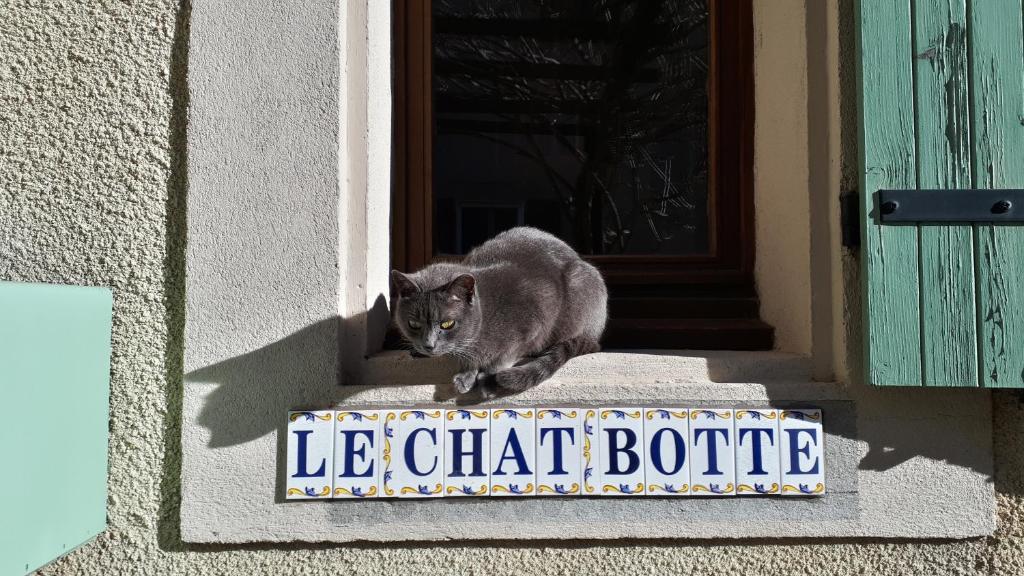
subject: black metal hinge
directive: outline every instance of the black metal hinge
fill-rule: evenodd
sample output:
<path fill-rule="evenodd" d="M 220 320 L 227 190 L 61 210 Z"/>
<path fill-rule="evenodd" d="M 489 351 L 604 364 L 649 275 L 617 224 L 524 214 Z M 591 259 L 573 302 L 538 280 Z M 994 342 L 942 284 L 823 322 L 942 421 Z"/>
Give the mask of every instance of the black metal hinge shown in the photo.
<path fill-rule="evenodd" d="M 897 224 L 947 222 L 970 223 L 1024 223 L 1024 189 L 952 189 L 930 190 L 900 189 L 896 190 L 880 190 L 877 194 L 873 213 L 881 224 Z"/>

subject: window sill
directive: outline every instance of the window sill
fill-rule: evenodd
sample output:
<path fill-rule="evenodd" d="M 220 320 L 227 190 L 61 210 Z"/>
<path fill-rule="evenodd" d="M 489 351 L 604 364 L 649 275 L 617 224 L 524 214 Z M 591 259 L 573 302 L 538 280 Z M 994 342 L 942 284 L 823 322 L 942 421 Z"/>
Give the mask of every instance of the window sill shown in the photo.
<path fill-rule="evenodd" d="M 210 434 L 217 426 L 203 409 L 218 392 L 216 383 L 188 382 L 185 401 L 182 525 L 183 540 L 196 543 L 401 541 L 542 539 L 553 540 L 628 538 L 662 539 L 781 538 L 960 538 L 986 536 L 994 530 L 994 494 L 992 484 L 991 410 L 988 392 L 975 390 L 895 390 L 812 382 L 807 358 L 774 352 L 608 351 L 571 360 L 552 380 L 523 394 L 490 402 L 494 404 L 623 403 L 732 407 L 805 404 L 823 408 L 825 416 L 825 454 L 830 493 L 815 499 L 726 498 L 665 498 L 469 499 L 418 501 L 388 500 L 285 503 L 282 498 L 284 450 L 282 435 L 286 410 L 299 407 L 286 391 L 268 387 L 260 391 L 258 415 L 244 405 L 218 414 L 223 418 L 271 418 L 278 424 L 273 432 L 221 446 Z M 374 355 L 366 361 L 366 379 L 378 386 L 319 386 L 342 407 L 454 403 L 448 381 L 454 368 L 446 359 L 414 359 L 405 352 L 391 351 Z M 944 479 L 939 483 L 916 482 L 923 477 Z M 952 417 L 962 419 L 960 426 L 949 426 Z"/>
<path fill-rule="evenodd" d="M 819 399 L 842 400 L 849 399 L 840 384 L 812 382 L 810 360 L 804 356 L 778 352 L 664 350 L 606 350 L 572 359 L 549 380 L 536 388 L 502 401 L 523 404 L 547 401 L 573 402 L 636 401 L 666 400 L 683 391 L 686 400 L 706 400 L 768 402 L 781 395 L 787 399 L 815 400 Z M 411 402 L 433 402 L 449 400 L 453 394 L 449 381 L 457 369 L 455 362 L 446 358 L 415 358 L 405 351 L 390 350 L 371 355 L 366 364 L 365 381 L 388 386 L 408 386 Z M 393 392 L 384 388 L 362 390 L 357 396 L 363 402 L 386 402 Z"/>

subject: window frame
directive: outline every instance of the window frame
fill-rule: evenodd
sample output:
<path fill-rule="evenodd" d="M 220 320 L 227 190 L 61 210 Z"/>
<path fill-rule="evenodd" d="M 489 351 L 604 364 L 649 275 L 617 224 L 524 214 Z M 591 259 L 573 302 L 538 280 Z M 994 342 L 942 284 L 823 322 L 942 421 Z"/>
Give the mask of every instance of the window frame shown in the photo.
<path fill-rule="evenodd" d="M 616 306 L 615 297 L 687 297 L 716 296 L 756 298 L 754 282 L 755 238 L 753 184 L 754 143 L 753 0 L 709 0 L 710 53 L 708 119 L 709 253 L 700 255 L 597 255 L 583 256 L 601 270 L 612 295 L 612 316 L 622 318 L 644 317 L 652 307 Z M 431 23 L 430 0 L 395 0 L 393 4 L 393 167 L 391 248 L 392 268 L 411 272 L 445 257 L 433 254 L 432 146 L 434 131 L 431 83 L 432 76 Z M 745 340 L 746 334 L 740 334 L 736 348 L 762 349 L 764 338 Z M 728 324 L 732 318 L 721 318 L 721 324 L 744 333 L 746 327 Z M 751 319 L 757 321 L 756 304 Z M 679 340 L 666 340 L 666 346 Z"/>

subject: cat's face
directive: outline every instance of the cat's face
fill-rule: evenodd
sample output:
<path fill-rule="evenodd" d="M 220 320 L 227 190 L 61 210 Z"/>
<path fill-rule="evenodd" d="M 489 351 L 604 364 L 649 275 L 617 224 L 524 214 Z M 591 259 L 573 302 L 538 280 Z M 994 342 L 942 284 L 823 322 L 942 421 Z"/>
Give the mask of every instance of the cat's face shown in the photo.
<path fill-rule="evenodd" d="M 461 275 L 447 285 L 432 290 L 422 291 L 414 280 L 395 270 L 392 274 L 393 292 L 399 296 L 396 305 L 395 319 L 401 333 L 417 352 L 429 356 L 452 354 L 458 356 L 465 347 L 475 339 L 479 329 L 480 313 L 475 296 L 475 279 L 469 274 Z"/>

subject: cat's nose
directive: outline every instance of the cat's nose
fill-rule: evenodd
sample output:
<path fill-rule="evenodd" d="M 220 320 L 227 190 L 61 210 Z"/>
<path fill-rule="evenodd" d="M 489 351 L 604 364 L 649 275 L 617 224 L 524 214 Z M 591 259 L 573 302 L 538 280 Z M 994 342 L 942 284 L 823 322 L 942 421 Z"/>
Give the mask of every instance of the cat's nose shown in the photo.
<path fill-rule="evenodd" d="M 428 343 L 424 343 L 423 346 L 424 350 L 428 352 L 432 352 L 434 349 L 434 344 Z"/>

